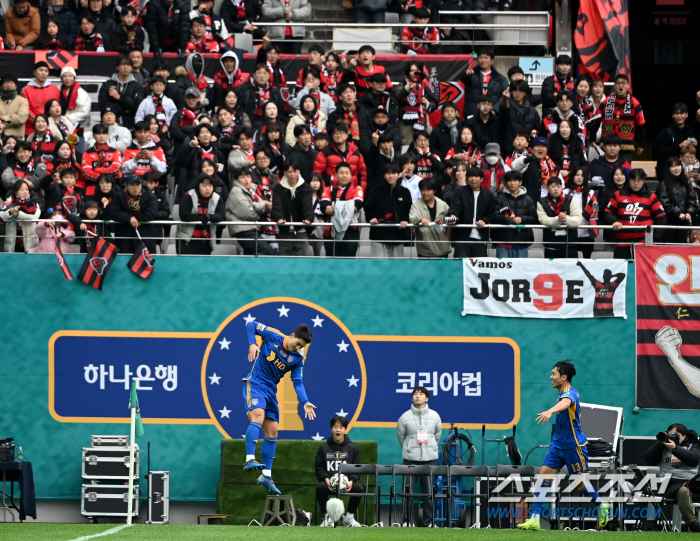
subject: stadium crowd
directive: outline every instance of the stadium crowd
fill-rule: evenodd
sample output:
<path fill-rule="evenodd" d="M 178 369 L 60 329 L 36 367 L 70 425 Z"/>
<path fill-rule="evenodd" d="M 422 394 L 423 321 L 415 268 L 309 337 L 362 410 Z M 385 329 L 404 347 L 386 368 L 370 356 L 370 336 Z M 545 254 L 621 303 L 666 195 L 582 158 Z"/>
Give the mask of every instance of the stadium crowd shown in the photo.
<path fill-rule="evenodd" d="M 613 225 L 601 233 L 618 258 L 631 258 L 631 243 L 644 242 L 646 224 L 690 226 L 698 222 L 700 174 L 696 151 L 700 112 L 689 122 L 689 106 L 679 102 L 670 110 L 671 123 L 653 138 L 658 186 L 652 193 L 643 170 L 630 165 L 650 140 L 641 103 L 631 94 L 629 77 L 618 75 L 608 96 L 603 83 L 586 75 L 575 78 L 570 56 L 557 56 L 554 73 L 544 81 L 540 94 L 533 93 L 518 65 L 499 74 L 492 49 L 482 48 L 460 78 L 465 88 L 464 106 L 442 103 L 424 64 L 406 60 L 403 79 L 392 81 L 366 44 L 352 58 L 312 45 L 307 52 L 308 65 L 297 74 L 284 74 L 279 54 L 300 52 L 299 33 L 311 13 L 307 0 L 226 0 L 215 14 L 212 0 L 200 0 L 192 11 L 179 0 L 153 0 L 141 11 L 131 1 L 82 0 L 77 5 L 50 0 L 37 7 L 26 0 L 16 0 L 6 15 L 4 48 L 119 52 L 114 73 L 99 90 L 100 123 L 91 125 L 91 100 L 71 67 L 64 67 L 56 84 L 49 81 L 49 64 L 37 61 L 30 82 L 20 89 L 18 74 L 6 72 L 0 81 L 2 226 L 5 252 L 53 251 L 50 236 L 88 249 L 91 235 L 112 236 L 123 254 L 134 250 L 137 229 L 152 252 L 169 231 L 152 221 L 178 218 L 177 253 L 208 255 L 221 240 L 224 221 L 267 223 L 226 226 L 246 254 L 357 256 L 361 223 L 399 225 L 369 229 L 373 257 L 402 257 L 404 243 L 415 237 L 419 257 L 475 257 L 487 255 L 487 242 L 496 246 L 498 257 L 527 257 L 534 231 L 521 225 L 543 224 L 544 257 L 591 257 L 599 225 Z M 441 21 L 438 12 L 465 9 L 463 1 L 434 1 L 396 4 L 407 22 L 401 36 L 403 50 L 413 53 L 462 53 L 462 45 L 444 47 L 457 32 L 443 25 L 468 21 L 456 17 Z M 232 32 L 249 34 L 261 41 L 252 73 L 243 72 Z M 700 242 L 696 231 L 656 229 L 657 240 L 677 243 Z M 150 73 L 142 66 L 145 36 L 157 58 Z M 355 2 L 356 18 L 373 21 L 373 11 L 365 1 Z M 204 75 L 205 61 L 221 63 L 212 85 Z M 179 52 L 181 61 L 174 67 L 161 57 L 163 52 Z M 432 127 L 428 115 L 439 108 L 442 119 Z M 178 212 L 171 210 L 167 192 L 171 187 Z M 262 20 L 291 23 L 266 29 Z M 472 228 L 449 228 L 449 224 L 472 224 Z M 441 24 L 432 29 L 409 24 Z M 96 226 L 86 220 L 110 220 Z"/>

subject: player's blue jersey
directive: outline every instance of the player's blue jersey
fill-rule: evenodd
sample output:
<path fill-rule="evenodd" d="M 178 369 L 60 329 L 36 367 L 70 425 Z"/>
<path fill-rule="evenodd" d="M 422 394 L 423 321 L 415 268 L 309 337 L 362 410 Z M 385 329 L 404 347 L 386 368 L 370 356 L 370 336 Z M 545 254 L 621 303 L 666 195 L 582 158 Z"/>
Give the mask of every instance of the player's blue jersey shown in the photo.
<path fill-rule="evenodd" d="M 578 392 L 572 387 L 564 390 L 559 394 L 557 402 L 567 398 L 571 401 L 571 405 L 565 410 L 557 413 L 555 425 L 555 429 L 551 444 L 554 447 L 561 449 L 576 448 L 587 444 L 587 440 L 581 429 L 580 420 L 580 398 Z"/>
<path fill-rule="evenodd" d="M 302 382 L 304 358 L 299 352 L 288 352 L 283 345 L 288 337 L 276 329 L 252 321 L 247 324 L 247 332 L 249 344 L 256 344 L 255 335 L 261 336 L 263 340 L 258 355 L 250 372 L 243 380 L 262 388 L 271 389 L 274 393 L 281 378 L 288 372 L 292 372 L 291 379 L 296 382 Z"/>

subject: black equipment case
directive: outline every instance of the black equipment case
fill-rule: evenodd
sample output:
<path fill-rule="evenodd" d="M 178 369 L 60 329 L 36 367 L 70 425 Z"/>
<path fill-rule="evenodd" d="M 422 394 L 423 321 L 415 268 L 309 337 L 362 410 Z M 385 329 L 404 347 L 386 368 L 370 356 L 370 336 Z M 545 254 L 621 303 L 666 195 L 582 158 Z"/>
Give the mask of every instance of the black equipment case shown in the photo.
<path fill-rule="evenodd" d="M 147 524 L 169 524 L 169 472 L 165 471 L 152 471 L 148 473 L 148 485 L 149 489 L 148 502 L 148 515 Z"/>
<path fill-rule="evenodd" d="M 113 447 L 101 446 L 99 447 L 83 448 L 82 475 L 83 479 L 117 480 L 129 480 L 129 447 Z M 133 477 L 139 479 L 140 452 L 137 444 L 135 447 L 135 457 Z"/>
<path fill-rule="evenodd" d="M 82 487 L 81 510 L 82 515 L 87 516 L 127 516 L 128 498 L 127 500 L 128 489 L 128 485 L 92 485 L 84 484 Z M 138 516 L 139 512 L 139 486 L 134 484 L 133 498 L 132 516 Z"/>

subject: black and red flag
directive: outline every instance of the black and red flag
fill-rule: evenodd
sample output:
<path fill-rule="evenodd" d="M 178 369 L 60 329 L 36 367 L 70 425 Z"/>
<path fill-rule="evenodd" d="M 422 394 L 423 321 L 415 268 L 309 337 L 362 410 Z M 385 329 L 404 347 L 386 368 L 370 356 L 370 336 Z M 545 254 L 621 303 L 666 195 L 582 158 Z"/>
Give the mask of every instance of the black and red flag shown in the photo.
<path fill-rule="evenodd" d="M 59 266 L 64 276 L 65 280 L 73 280 L 73 276 L 66 262 L 60 247 L 60 243 L 53 232 L 53 228 L 51 228 L 52 235 L 55 241 L 55 246 L 54 251 L 58 260 Z"/>
<path fill-rule="evenodd" d="M 78 277 L 84 283 L 102 291 L 102 286 L 105 278 L 113 263 L 119 250 L 116 247 L 100 237 L 92 242 Z"/>
<path fill-rule="evenodd" d="M 71 67 L 76 70 L 78 69 L 78 56 L 76 52 L 62 51 L 50 51 L 44 50 L 35 52 L 35 62 L 46 61 L 49 65 L 51 69 L 59 71 L 66 67 Z"/>
<path fill-rule="evenodd" d="M 150 253 L 145 244 L 142 241 L 138 250 L 134 252 L 127 265 L 129 269 L 135 273 L 138 276 L 144 279 L 150 278 L 153 272 L 155 260 L 151 257 Z"/>

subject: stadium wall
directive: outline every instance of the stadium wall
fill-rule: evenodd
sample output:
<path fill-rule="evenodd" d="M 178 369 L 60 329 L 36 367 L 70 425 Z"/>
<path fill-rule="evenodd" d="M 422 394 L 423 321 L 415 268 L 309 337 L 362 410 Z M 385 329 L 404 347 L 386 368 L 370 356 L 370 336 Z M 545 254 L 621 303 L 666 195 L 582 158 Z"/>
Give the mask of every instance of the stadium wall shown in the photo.
<path fill-rule="evenodd" d="M 293 297 L 322 307 L 354 335 L 448 337 L 504 337 L 516 342 L 520 353 L 520 398 L 517 443 L 523 455 L 532 447 L 549 442 L 550 429 L 535 425 L 535 415 L 551 406 L 557 396 L 549 384 L 549 372 L 554 361 L 572 357 L 580 371 L 574 382 L 585 402 L 625 407 L 624 435 L 652 435 L 672 422 L 684 422 L 694 428 L 696 417 L 691 411 L 643 411 L 633 416 L 635 365 L 634 273 L 631 265 L 627 286 L 628 318 L 564 320 L 509 319 L 462 315 L 462 266 L 460 261 L 290 259 L 159 257 L 151 280 L 140 280 L 126 268 L 127 256 L 119 256 L 100 292 L 75 281 L 65 282 L 53 256 L 0 254 L 0 272 L 5 282 L 5 305 L 0 353 L 0 394 L 3 406 L 0 412 L 1 437 L 13 437 L 33 464 L 37 498 L 78 498 L 81 482 L 81 448 L 89 446 L 90 435 L 127 433 L 127 425 L 96 422 L 63 422 L 49 403 L 49 354 L 51 338 L 61 331 L 183 333 L 212 333 L 243 306 L 269 297 Z M 145 471 L 145 443 L 151 441 L 151 469 L 171 471 L 171 497 L 175 500 L 215 500 L 220 471 L 221 431 L 213 424 L 148 423 L 149 411 L 157 406 L 145 391 L 139 394 L 146 434 L 138 441 L 143 450 L 141 471 Z M 401 456 L 394 427 L 380 426 L 351 428 L 352 439 L 378 441 L 380 463 L 399 463 Z M 231 347 L 231 363 L 240 363 L 241 378 L 248 371 L 247 346 Z M 446 423 L 459 420 L 460 411 L 441 409 L 440 395 L 429 402 Z M 314 430 L 328 437 L 328 421 L 336 412 L 321 409 Z M 232 386 L 232 417 L 243 417 L 240 385 Z M 382 400 L 408 409 L 411 395 L 388 393 Z M 480 429 L 470 429 L 478 450 L 476 464 L 482 461 Z M 76 275 L 84 258 L 68 254 L 66 259 Z M 487 444 L 486 463 L 497 463 L 495 444 Z M 487 438 L 511 434 L 508 429 L 487 430 Z M 296 324 L 293 317 L 286 323 L 273 322 L 289 333 Z M 97 364 L 106 353 L 97 348 L 89 353 Z M 141 361 L 138 347 L 127 355 L 136 363 Z M 530 463 L 539 463 L 544 456 L 539 450 L 530 457 Z M 124 417 L 128 416 L 128 393 L 123 392 Z M 429 359 L 428 369 L 441 366 L 439 359 Z M 194 357 L 191 362 L 199 368 L 203 359 Z M 331 365 L 317 368 L 332 371 Z"/>

